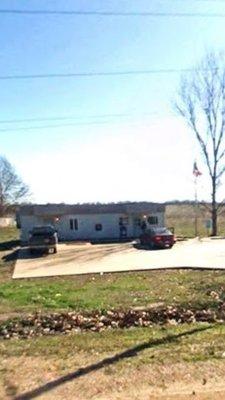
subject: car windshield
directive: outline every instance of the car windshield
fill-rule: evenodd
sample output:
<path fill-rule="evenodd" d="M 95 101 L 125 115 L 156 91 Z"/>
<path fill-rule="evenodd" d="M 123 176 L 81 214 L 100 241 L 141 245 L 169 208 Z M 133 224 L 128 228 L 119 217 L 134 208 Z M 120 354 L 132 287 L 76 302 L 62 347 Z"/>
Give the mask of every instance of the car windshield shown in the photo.
<path fill-rule="evenodd" d="M 33 231 L 32 229 L 31 233 L 33 236 L 53 235 L 55 232 L 54 228 L 50 226 L 43 226 L 41 227 L 37 227 L 33 228 Z"/>
<path fill-rule="evenodd" d="M 170 232 L 167 228 L 163 227 L 164 228 L 155 228 L 151 229 L 148 231 L 146 232 L 154 235 L 170 235 L 172 234 L 171 231 Z"/>

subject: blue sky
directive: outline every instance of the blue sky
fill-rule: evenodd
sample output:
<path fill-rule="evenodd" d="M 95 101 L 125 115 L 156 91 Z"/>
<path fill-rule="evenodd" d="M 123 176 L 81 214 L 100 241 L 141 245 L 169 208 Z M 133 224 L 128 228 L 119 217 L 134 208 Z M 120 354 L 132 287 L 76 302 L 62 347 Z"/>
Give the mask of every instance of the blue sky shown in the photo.
<path fill-rule="evenodd" d="M 65 202 L 145 200 L 154 201 L 193 198 L 192 164 L 195 157 L 204 174 L 199 184 L 199 197 L 210 198 L 205 166 L 198 154 L 196 143 L 182 120 L 175 116 L 171 106 L 180 80 L 180 74 L 150 75 L 76 78 L 70 79 L 0 80 L 0 120 L 15 119 L 63 117 L 74 116 L 72 120 L 0 124 L 1 149 L 0 153 L 5 155 L 14 165 L 22 177 L 31 187 L 33 202 Z M 41 16 L 0 14 L 0 75 L 11 75 L 105 71 L 136 70 L 174 68 L 180 69 L 195 66 L 204 55 L 207 49 L 224 50 L 225 18 L 174 18 L 66 16 Z M 225 12 L 225 2 L 217 1 L 178 0 L 100 1 L 14 1 L 1 1 L 1 8 L 48 9 L 124 11 L 213 12 Z M 42 125 L 68 125 L 55 128 L 39 129 Z M 99 117 L 112 114 L 124 114 L 120 117 Z"/>

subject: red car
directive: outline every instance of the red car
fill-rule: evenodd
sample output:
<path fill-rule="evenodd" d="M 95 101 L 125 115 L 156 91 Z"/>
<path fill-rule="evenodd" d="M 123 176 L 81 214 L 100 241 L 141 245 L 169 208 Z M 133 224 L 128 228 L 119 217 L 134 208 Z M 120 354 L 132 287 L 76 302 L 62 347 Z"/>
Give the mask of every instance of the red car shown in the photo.
<path fill-rule="evenodd" d="M 149 246 L 151 248 L 172 248 L 175 242 L 176 242 L 174 234 L 168 229 L 164 227 L 162 228 L 152 228 L 147 230 L 142 234 L 140 236 L 140 244 Z"/>

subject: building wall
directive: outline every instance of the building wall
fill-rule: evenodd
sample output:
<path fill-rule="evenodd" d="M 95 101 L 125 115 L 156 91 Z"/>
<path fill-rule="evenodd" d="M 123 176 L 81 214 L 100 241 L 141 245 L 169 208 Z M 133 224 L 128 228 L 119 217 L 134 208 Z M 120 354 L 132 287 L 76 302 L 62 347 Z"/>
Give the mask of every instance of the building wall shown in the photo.
<path fill-rule="evenodd" d="M 29 234 L 30 230 L 35 226 L 44 224 L 43 223 L 43 220 L 38 217 L 31 215 L 21 215 L 20 218 L 20 225 L 21 229 L 20 234 L 20 238 L 22 242 L 26 242 L 29 238 Z"/>
<path fill-rule="evenodd" d="M 158 221 L 158 223 L 156 224 L 151 224 L 151 225 L 146 221 L 147 225 L 146 229 L 153 227 L 163 227 L 165 222 L 164 221 L 164 212 L 157 212 L 149 214 L 155 217 L 157 217 Z M 133 221 L 133 237 L 139 237 L 139 236 L 142 232 L 142 230 L 140 226 L 138 226 L 136 222 L 139 216 L 135 215 L 132 217 Z"/>
<path fill-rule="evenodd" d="M 59 221 L 55 225 L 58 231 L 59 237 L 63 240 L 89 239 L 115 238 L 119 238 L 119 222 L 120 214 L 93 214 L 91 215 L 68 215 L 61 217 Z M 72 220 L 76 219 L 78 224 L 78 230 L 70 229 L 70 222 L 71 218 Z M 102 230 L 97 231 L 94 227 L 98 224 L 102 224 Z M 131 226 L 129 224 L 129 236 Z"/>
<path fill-rule="evenodd" d="M 84 240 L 88 239 L 93 240 L 104 239 L 118 239 L 120 236 L 120 227 L 119 222 L 120 218 L 128 217 L 128 222 L 126 225 L 127 231 L 127 237 L 138 237 L 142 231 L 140 227 L 136 223 L 138 216 L 133 215 L 115 214 L 109 213 L 111 214 L 91 214 L 87 215 L 83 214 L 79 215 L 64 215 L 55 220 L 54 218 L 48 217 L 42 218 L 42 217 L 20 215 L 21 231 L 21 241 L 26 242 L 29 237 L 29 232 L 34 226 L 50 224 L 54 225 L 58 232 L 59 238 L 61 240 Z M 158 217 L 158 226 L 164 226 L 164 213 L 158 213 L 153 214 Z M 70 220 L 77 220 L 77 225 L 78 229 L 71 229 L 70 224 Z M 102 224 L 102 230 L 96 230 L 95 228 L 97 224 Z"/>

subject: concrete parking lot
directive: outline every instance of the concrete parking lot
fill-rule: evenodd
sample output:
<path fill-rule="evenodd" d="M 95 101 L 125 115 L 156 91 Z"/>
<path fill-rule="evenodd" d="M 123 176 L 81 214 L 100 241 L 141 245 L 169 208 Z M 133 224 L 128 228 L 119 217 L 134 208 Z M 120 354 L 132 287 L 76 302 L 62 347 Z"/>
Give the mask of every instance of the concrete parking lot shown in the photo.
<path fill-rule="evenodd" d="M 225 239 L 193 239 L 183 242 L 177 243 L 172 249 L 160 250 L 149 250 L 137 248 L 132 243 L 114 244 L 107 244 L 93 245 L 89 243 L 79 244 L 59 244 L 57 254 L 44 255 L 35 257 L 30 255 L 27 248 L 22 248 L 19 252 L 14 271 L 13 278 L 26 278 L 65 275 L 69 275 L 126 271 L 184 267 L 225 269 Z"/>

